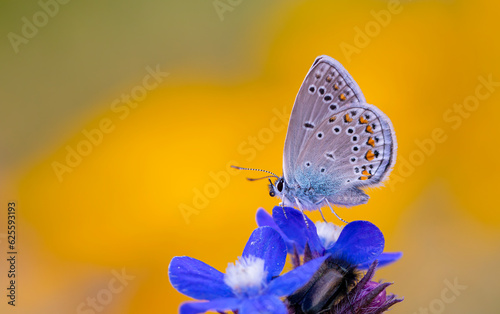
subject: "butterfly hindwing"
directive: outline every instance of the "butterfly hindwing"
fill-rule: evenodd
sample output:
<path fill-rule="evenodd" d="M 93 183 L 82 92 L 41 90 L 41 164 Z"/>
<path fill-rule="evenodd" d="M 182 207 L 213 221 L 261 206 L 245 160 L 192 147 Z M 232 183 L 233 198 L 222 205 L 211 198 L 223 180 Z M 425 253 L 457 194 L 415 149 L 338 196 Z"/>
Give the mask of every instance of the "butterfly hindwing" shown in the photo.
<path fill-rule="evenodd" d="M 304 150 L 311 133 L 313 129 L 317 129 L 321 123 L 331 116 L 332 113 L 350 104 L 366 101 L 358 85 L 342 65 L 335 60 L 327 56 L 321 56 L 316 59 L 308 73 L 300 89 L 295 101 L 290 120 L 284 148 L 283 166 L 285 180 L 291 185 L 295 180 L 294 176 L 296 163 L 300 153 Z"/>
<path fill-rule="evenodd" d="M 332 203 L 340 205 L 355 205 L 367 202 L 368 196 L 358 188 L 377 184 L 387 177 L 395 161 L 396 142 L 392 126 L 389 119 L 375 106 L 364 103 L 354 103 L 340 108 L 331 114 L 317 125 L 307 131 L 305 141 L 296 160 L 295 177 L 296 182 L 302 187 L 312 187 L 316 193 L 325 197 Z"/>

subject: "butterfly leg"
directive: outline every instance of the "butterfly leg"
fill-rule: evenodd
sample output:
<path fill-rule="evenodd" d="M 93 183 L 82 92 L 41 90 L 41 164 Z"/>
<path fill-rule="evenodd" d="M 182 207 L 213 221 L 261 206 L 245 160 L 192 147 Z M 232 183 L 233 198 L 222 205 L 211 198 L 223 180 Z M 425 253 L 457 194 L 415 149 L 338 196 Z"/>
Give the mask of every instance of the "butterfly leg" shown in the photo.
<path fill-rule="evenodd" d="M 348 222 L 343 219 L 340 217 L 338 215 L 334 210 L 329 201 L 325 198 L 323 200 L 325 201 L 330 208 L 332 212 L 338 219 L 347 224 Z"/>
<path fill-rule="evenodd" d="M 321 208 L 319 208 L 319 211 L 324 222 L 327 222 L 321 210 Z"/>
<path fill-rule="evenodd" d="M 309 227 L 309 226 L 306 215 L 305 215 L 302 207 L 298 199 L 295 196 L 294 200 L 295 198 L 296 203 L 303 215 L 304 220 L 307 227 L 308 229 Z"/>
<path fill-rule="evenodd" d="M 284 206 L 285 208 L 284 201 L 281 201 L 279 204 L 280 207 L 281 205 L 281 209 L 282 208 L 285 219 L 287 219 L 287 217 L 286 212 Z"/>

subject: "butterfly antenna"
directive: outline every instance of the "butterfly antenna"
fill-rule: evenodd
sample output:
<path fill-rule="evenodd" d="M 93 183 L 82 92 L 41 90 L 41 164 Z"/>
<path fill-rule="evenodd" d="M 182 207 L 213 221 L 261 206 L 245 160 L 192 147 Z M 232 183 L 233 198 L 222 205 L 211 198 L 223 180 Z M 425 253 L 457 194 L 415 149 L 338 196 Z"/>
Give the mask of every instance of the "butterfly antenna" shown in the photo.
<path fill-rule="evenodd" d="M 255 181 L 267 178 L 274 177 L 274 175 L 269 175 L 271 176 L 266 176 L 258 178 L 247 178 L 248 181 Z"/>
<path fill-rule="evenodd" d="M 261 169 L 251 168 L 247 168 L 235 166 L 232 165 L 231 167 L 236 169 L 243 170 L 259 171 L 268 173 L 272 175 L 273 177 L 280 178 L 279 176 L 269 171 Z"/>

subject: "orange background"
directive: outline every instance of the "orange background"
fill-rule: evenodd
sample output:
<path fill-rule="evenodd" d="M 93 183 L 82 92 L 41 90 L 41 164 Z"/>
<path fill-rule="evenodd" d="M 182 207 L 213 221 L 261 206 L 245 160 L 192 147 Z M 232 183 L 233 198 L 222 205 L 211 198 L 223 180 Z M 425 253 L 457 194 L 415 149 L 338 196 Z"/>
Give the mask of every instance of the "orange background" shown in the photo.
<path fill-rule="evenodd" d="M 324 53 L 340 61 L 358 82 L 368 101 L 383 110 L 393 121 L 399 146 L 396 166 L 386 186 L 369 190 L 369 204 L 337 211 L 346 220 L 372 220 L 385 234 L 387 251 L 404 251 L 403 260 L 378 272 L 376 278 L 394 282 L 389 291 L 405 297 L 405 301 L 394 307 L 392 313 L 418 313 L 425 308 L 431 313 L 498 313 L 500 216 L 496 199 L 499 153 L 495 123 L 499 114 L 500 86 L 479 87 L 483 79 L 500 82 L 499 7 L 492 1 L 379 1 L 234 1 L 220 18 L 213 1 L 74 1 L 51 8 L 53 16 L 40 25 L 36 34 L 14 48 L 8 34 L 22 35 L 23 16 L 30 20 L 42 9 L 37 2 L 1 2 L 0 25 L 4 37 L 0 44 L 1 153 L 0 194 L 1 287 L 7 288 L 6 239 L 7 201 L 17 202 L 18 250 L 17 307 L 8 307 L 4 289 L 0 301 L 0 312 L 12 313 L 92 313 L 87 299 L 106 294 L 111 281 L 118 288 L 113 272 L 125 271 L 129 279 L 119 292 L 113 292 L 99 313 L 175 313 L 181 302 L 189 299 L 172 289 L 166 271 L 172 256 L 186 255 L 198 258 L 224 272 L 228 262 L 235 262 L 256 224 L 254 217 L 258 206 L 271 210 L 278 200 L 269 198 L 265 181 L 249 183 L 244 178 L 254 173 L 227 174 L 228 182 L 215 182 L 214 174 L 221 175 L 231 163 L 281 173 L 286 124 L 298 89 L 315 57 Z M 113 126 L 80 162 L 58 178 L 53 162 L 66 163 L 67 147 L 78 149 L 86 139 L 82 132 L 97 129 L 103 119 Z M 115 100 L 140 89 L 149 67 L 169 74 L 124 116 L 124 102 L 114 106 Z M 183 204 L 198 211 L 186 221 L 178 208 Z M 192 203 L 197 191 L 207 194 L 205 203 Z M 447 286 L 455 281 L 462 287 L 455 294 Z M 329 221 L 338 222 L 331 213 L 325 213 Z M 308 214 L 314 220 L 320 219 L 317 213 Z"/>

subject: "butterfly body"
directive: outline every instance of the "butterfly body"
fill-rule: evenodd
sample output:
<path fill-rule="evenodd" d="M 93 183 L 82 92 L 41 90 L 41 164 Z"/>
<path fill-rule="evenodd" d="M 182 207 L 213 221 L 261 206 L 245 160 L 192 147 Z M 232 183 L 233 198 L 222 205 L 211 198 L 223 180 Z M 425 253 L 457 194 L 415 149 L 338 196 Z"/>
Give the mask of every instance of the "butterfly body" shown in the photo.
<path fill-rule="evenodd" d="M 336 192 L 334 186 L 324 182 L 311 182 L 307 185 L 301 186 L 297 183 L 290 185 L 286 183 L 283 184 L 283 190 L 280 192 L 275 186 L 279 184 L 280 181 L 284 181 L 284 177 L 277 179 L 274 186 L 270 186 L 270 193 L 275 195 L 282 199 L 284 206 L 293 207 L 299 207 L 295 200 L 296 199 L 301 200 L 301 206 L 305 209 L 312 210 L 321 208 L 323 201 L 325 195 L 331 195 Z"/>
<path fill-rule="evenodd" d="M 367 203 L 368 197 L 363 191 L 354 189 L 349 192 L 342 190 L 342 181 L 333 179 L 329 180 L 321 180 L 320 178 L 314 179 L 314 174 L 308 185 L 302 186 L 297 183 L 290 185 L 285 183 L 282 192 L 279 192 L 276 187 L 270 187 L 270 193 L 282 199 L 284 206 L 293 207 L 308 210 L 315 210 L 327 205 L 327 201 L 332 204 L 349 206 Z M 284 179 L 283 177 L 275 181 L 275 185 L 279 183 L 279 181 Z"/>
<path fill-rule="evenodd" d="M 396 141 L 392 125 L 388 117 L 376 107 L 366 103 L 364 96 L 355 81 L 339 62 L 327 56 L 320 56 L 315 60 L 300 89 L 292 111 L 285 143 L 283 162 L 283 176 L 270 185 L 270 195 L 280 197 L 284 205 L 307 210 L 314 210 L 330 204 L 350 206 L 366 203 L 370 197 L 360 188 L 378 185 L 387 177 L 395 161 Z"/>

